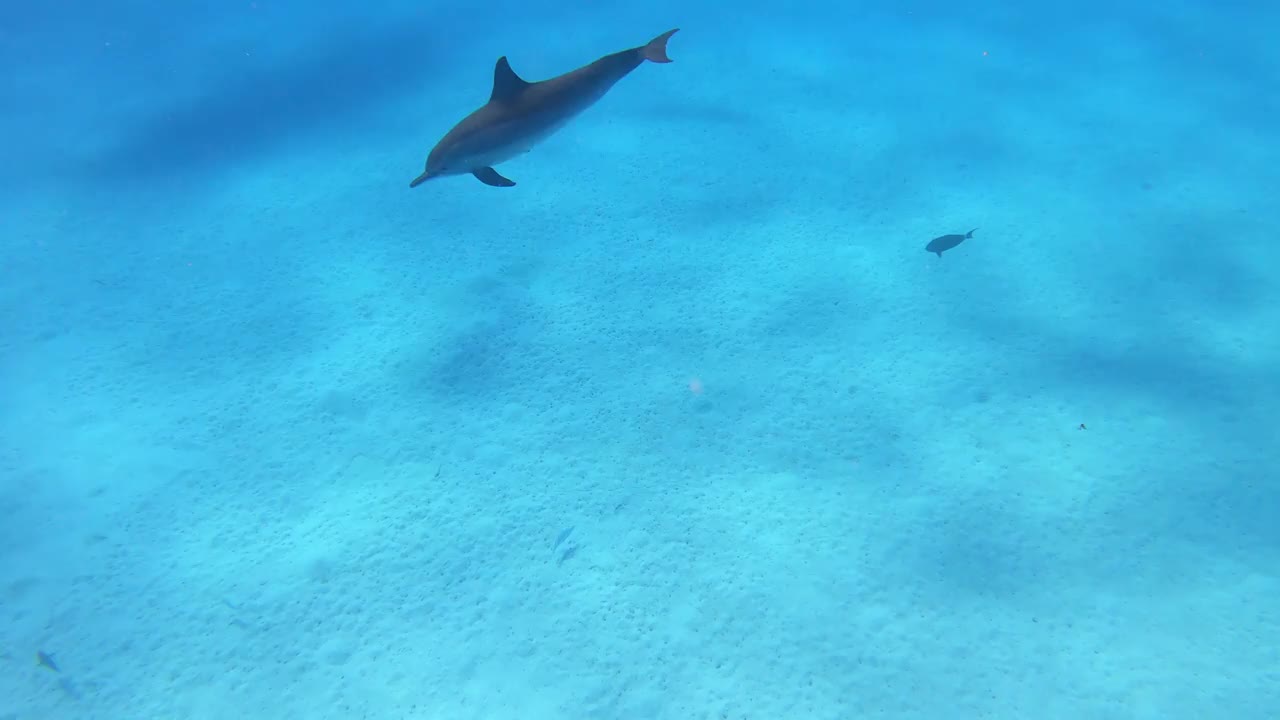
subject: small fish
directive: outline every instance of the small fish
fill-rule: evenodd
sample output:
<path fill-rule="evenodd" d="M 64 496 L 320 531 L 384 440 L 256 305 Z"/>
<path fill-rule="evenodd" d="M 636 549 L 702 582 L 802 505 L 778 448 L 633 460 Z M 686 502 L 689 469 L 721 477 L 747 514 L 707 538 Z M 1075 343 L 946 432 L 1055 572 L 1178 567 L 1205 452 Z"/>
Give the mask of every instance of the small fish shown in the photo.
<path fill-rule="evenodd" d="M 557 566 L 561 566 L 567 561 L 574 557 L 579 552 L 579 545 L 570 545 L 564 550 L 557 561 Z"/>
<path fill-rule="evenodd" d="M 934 253 L 941 257 L 943 252 L 954 248 L 960 244 L 965 240 L 971 238 L 973 234 L 978 228 L 975 228 L 964 235 L 956 234 L 951 234 L 942 236 L 935 238 L 928 243 L 925 248 L 928 252 Z"/>
<path fill-rule="evenodd" d="M 561 531 L 553 544 L 553 551 L 559 547 L 570 535 L 576 527 L 571 526 Z"/>
<path fill-rule="evenodd" d="M 44 667 L 56 673 L 60 673 L 60 669 L 52 657 L 42 650 L 38 650 L 36 654 L 36 662 L 37 666 Z"/>

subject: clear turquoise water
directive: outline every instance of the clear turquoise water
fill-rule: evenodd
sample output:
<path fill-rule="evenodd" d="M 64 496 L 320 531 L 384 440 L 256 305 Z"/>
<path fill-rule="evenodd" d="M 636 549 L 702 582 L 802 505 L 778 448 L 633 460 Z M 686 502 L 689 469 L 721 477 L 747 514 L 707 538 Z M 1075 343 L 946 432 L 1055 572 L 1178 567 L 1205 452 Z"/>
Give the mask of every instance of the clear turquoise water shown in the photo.
<path fill-rule="evenodd" d="M 329 4 L 235 0 L 229 3 L 10 3 L 0 16 L 3 158 L 0 168 L 0 719 L 442 718 L 598 719 L 851 718 L 1273 719 L 1280 716 L 1280 291 L 1275 200 L 1280 194 L 1278 6 L 1271 3 L 840 4 L 648 3 Z M 519 185 L 499 190 L 462 176 L 407 189 L 432 144 L 487 97 L 497 56 L 539 81 L 673 28 L 670 65 L 644 65 L 562 133 L 501 170 Z M 931 237 L 978 228 L 973 238 L 940 259 L 922 250 Z"/>

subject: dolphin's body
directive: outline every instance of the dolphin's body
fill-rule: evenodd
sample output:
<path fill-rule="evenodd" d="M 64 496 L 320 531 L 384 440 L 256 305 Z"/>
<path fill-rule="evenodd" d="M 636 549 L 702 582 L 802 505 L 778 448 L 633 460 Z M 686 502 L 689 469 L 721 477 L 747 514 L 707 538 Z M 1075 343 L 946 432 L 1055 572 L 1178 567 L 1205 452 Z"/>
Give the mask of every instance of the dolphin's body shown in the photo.
<path fill-rule="evenodd" d="M 471 174 L 487 185 L 507 188 L 516 184 L 495 171 L 493 166 L 527 152 L 599 100 L 618 82 L 646 60 L 659 63 L 671 62 L 666 53 L 667 40 L 678 30 L 672 29 L 642 46 L 605 56 L 585 66 L 548 80 L 531 83 L 519 77 L 511 68 L 505 56 L 497 61 L 490 101 L 466 117 L 447 133 L 430 152 L 423 173 L 410 182 L 411 189 L 434 177 Z"/>

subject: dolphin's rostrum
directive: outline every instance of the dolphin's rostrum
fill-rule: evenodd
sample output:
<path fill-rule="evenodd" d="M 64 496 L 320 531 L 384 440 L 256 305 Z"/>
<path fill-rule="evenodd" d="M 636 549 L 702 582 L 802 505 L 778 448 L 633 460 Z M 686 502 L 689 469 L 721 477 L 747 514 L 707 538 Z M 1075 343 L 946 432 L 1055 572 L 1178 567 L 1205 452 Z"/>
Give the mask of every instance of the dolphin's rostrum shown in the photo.
<path fill-rule="evenodd" d="M 583 67 L 545 81 L 529 82 L 519 77 L 511 68 L 505 56 L 496 62 L 491 100 L 461 121 L 442 138 L 430 152 L 423 173 L 410 182 L 411 189 L 434 177 L 471 174 L 487 185 L 507 188 L 516 184 L 500 174 L 492 167 L 527 152 L 600 99 L 618 82 L 646 60 L 658 63 L 672 62 L 666 52 L 667 41 L 678 29 L 672 29 L 644 45 L 605 56 Z"/>

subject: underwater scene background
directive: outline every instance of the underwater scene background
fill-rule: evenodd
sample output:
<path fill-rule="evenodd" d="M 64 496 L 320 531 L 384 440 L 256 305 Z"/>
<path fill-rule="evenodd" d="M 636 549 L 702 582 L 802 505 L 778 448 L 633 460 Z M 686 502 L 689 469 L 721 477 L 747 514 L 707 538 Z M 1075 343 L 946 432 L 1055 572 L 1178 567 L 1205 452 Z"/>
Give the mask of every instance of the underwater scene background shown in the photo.
<path fill-rule="evenodd" d="M 0 21 L 0 549 L 0 718 L 5 720 L 302 718 L 543 719 L 1273 719 L 1280 716 L 1280 290 L 1276 198 L 1280 196 L 1280 5 L 1271 2 L 1055 3 L 370 2 L 52 2 L 8 3 Z M 489 97 L 499 56 L 529 82 L 553 77 L 675 29 L 668 64 L 644 63 L 570 124 L 498 170 L 517 185 L 492 188 L 464 174 L 408 188 L 437 140 Z M 977 230 L 941 256 L 924 249 L 933 238 Z"/>

